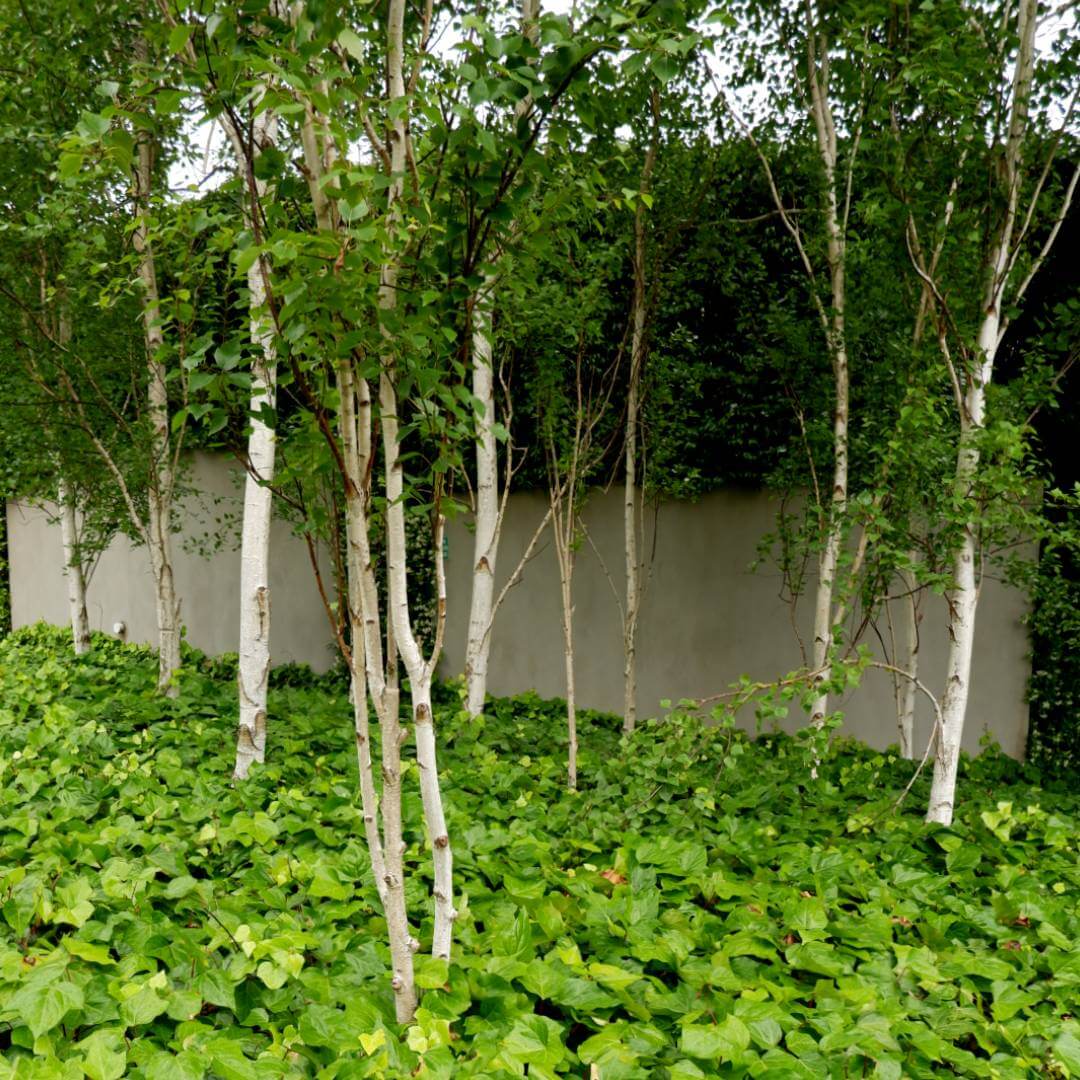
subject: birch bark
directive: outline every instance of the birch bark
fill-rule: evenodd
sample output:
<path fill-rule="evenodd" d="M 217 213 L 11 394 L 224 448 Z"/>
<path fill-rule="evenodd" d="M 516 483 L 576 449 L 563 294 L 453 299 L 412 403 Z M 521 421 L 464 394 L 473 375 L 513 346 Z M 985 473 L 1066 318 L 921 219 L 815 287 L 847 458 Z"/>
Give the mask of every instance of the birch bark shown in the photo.
<path fill-rule="evenodd" d="M 67 584 L 69 613 L 75 655 L 82 655 L 88 652 L 91 646 L 86 596 L 86 578 L 84 570 L 84 561 L 80 548 L 80 538 L 82 534 L 82 516 L 70 484 L 62 475 L 58 482 L 58 500 L 60 512 L 61 533 Z"/>
<path fill-rule="evenodd" d="M 379 391 L 387 508 L 387 566 L 389 615 L 397 647 L 409 677 L 422 805 L 433 853 L 434 885 L 434 920 L 432 956 L 448 960 L 450 956 L 455 911 L 453 905 L 453 855 L 444 815 L 438 769 L 431 697 L 431 684 L 442 647 L 446 602 L 442 555 L 443 528 L 441 518 L 437 521 L 434 539 L 438 604 L 436 636 L 429 658 L 425 658 L 412 629 L 409 606 L 403 476 L 394 357 L 389 353 L 383 360 Z M 408 135 L 403 104 L 406 95 L 403 66 L 404 0 L 391 0 L 388 30 L 388 77 L 391 124 L 389 135 L 390 183 L 388 190 L 389 227 L 394 230 L 400 219 L 399 204 L 406 161 Z M 398 261 L 391 255 L 382 268 L 378 303 L 383 312 L 393 311 L 397 303 Z"/>
<path fill-rule="evenodd" d="M 267 694 L 271 655 L 271 602 L 269 567 L 276 433 L 265 413 L 274 409 L 276 394 L 276 357 L 275 328 L 268 304 L 269 260 L 261 253 L 247 271 L 252 344 L 254 348 L 250 409 L 241 546 L 240 601 L 240 626 L 238 676 L 239 713 L 234 779 L 245 780 L 252 764 L 264 762 L 267 732 Z M 246 148 L 243 134 L 228 115 L 225 123 L 240 168 L 245 175 L 249 203 L 244 216 L 258 243 L 257 217 L 267 190 L 266 182 L 256 177 L 254 163 L 263 151 L 276 145 L 277 120 L 273 110 L 265 109 L 255 116 L 251 130 L 251 146 Z"/>
<path fill-rule="evenodd" d="M 1007 140 L 1004 157 L 1006 205 L 992 239 L 986 263 L 986 280 L 980 327 L 960 409 L 960 435 L 954 481 L 955 492 L 962 505 L 971 505 L 980 463 L 978 437 L 985 425 L 986 398 L 1001 337 L 1002 309 L 1013 261 L 1012 245 L 1022 180 L 1022 151 L 1028 127 L 1028 107 L 1033 79 L 1035 38 L 1037 23 L 1037 0 L 1020 0 L 1018 15 L 1018 45 L 1012 81 Z M 953 554 L 953 580 L 947 595 L 949 610 L 949 648 L 940 729 L 937 733 L 933 776 L 926 821 L 947 825 L 952 824 L 959 757 L 968 700 L 979 590 L 978 561 L 978 508 L 972 505 L 973 513 L 963 525 L 961 538 Z"/>
<path fill-rule="evenodd" d="M 346 571 L 350 642 L 348 651 L 363 821 L 370 862 L 387 924 L 396 1018 L 402 1023 L 410 1022 L 418 1005 L 412 956 L 420 946 L 410 931 L 405 895 L 404 842 L 402 817 L 401 748 L 408 735 L 401 726 L 393 639 L 388 618 L 387 650 L 384 656 L 374 555 L 371 548 L 369 507 L 372 469 L 372 401 L 368 380 L 357 376 L 350 357 L 337 364 L 336 374 L 339 399 L 338 432 L 345 490 Z M 333 179 L 326 179 L 336 163 L 336 152 L 328 126 L 309 100 L 301 126 L 301 141 L 309 189 L 317 225 L 322 232 L 334 232 L 339 225 L 328 191 L 333 189 Z M 391 60 L 397 67 L 398 79 L 391 82 L 392 91 L 401 92 L 403 7 L 395 1 L 388 29 Z M 381 801 L 375 783 L 368 702 L 369 696 L 381 731 Z M 397 181 L 390 186 L 389 205 L 392 210 L 400 193 L 400 168 Z"/>
<path fill-rule="evenodd" d="M 465 664 L 466 707 L 471 717 L 482 714 L 486 695 L 491 626 L 494 614 L 495 575 L 501 520 L 498 484 L 497 450 L 495 432 L 495 402 L 492 345 L 492 311 L 494 279 L 490 273 L 474 300 L 472 346 L 472 392 L 484 411 L 477 418 L 477 426 L 473 574 Z"/>
<path fill-rule="evenodd" d="M 495 273 L 489 270 L 475 296 L 472 311 L 472 393 L 482 407 L 477 424 L 473 575 L 465 658 L 466 710 L 474 718 L 482 713 L 486 696 L 492 625 L 496 614 L 495 575 L 504 509 L 498 486 L 497 442 L 495 436 L 496 406 L 492 340 Z M 521 17 L 523 35 L 535 44 L 540 6 L 539 0 L 522 0 Z M 527 96 L 515 107 L 515 119 L 519 120 L 528 114 L 532 106 L 532 96 Z"/>
<path fill-rule="evenodd" d="M 827 43 L 818 37 L 808 4 L 807 65 L 810 104 L 818 151 L 825 177 L 825 222 L 827 259 L 830 278 L 831 308 L 825 330 L 834 376 L 833 456 L 833 482 L 828 506 L 820 508 L 823 520 L 824 542 L 819 561 L 814 614 L 813 645 L 813 664 L 819 683 L 826 683 L 832 675 L 829 660 L 833 642 L 833 596 L 843 535 L 843 521 L 847 503 L 848 463 L 849 370 L 845 319 L 846 297 L 846 207 L 842 218 L 837 189 L 837 137 L 829 96 Z M 822 691 L 812 703 L 811 721 L 817 725 L 823 724 L 828 712 L 828 694 Z"/>
<path fill-rule="evenodd" d="M 158 689 L 171 698 L 179 692 L 174 677 L 180 666 L 180 601 L 175 588 L 172 555 L 172 508 L 175 480 L 175 467 L 171 445 L 164 345 L 155 259 L 149 232 L 150 199 L 155 146 L 149 133 L 137 127 L 133 183 L 135 218 L 133 238 L 142 290 L 142 311 L 147 362 L 147 417 L 150 429 L 151 476 L 148 488 L 147 541 L 154 584 L 159 658 Z M 147 55 L 145 41 L 137 44 L 137 58 L 145 61 Z"/>
<path fill-rule="evenodd" d="M 919 585 L 914 573 L 904 570 L 900 576 L 906 595 L 901 599 L 900 616 L 901 630 L 899 644 L 901 652 L 898 663 L 907 674 L 908 678 L 898 677 L 896 683 L 897 714 L 899 743 L 902 757 L 909 760 L 914 759 L 914 727 L 919 659 L 921 613 L 919 599 Z"/>

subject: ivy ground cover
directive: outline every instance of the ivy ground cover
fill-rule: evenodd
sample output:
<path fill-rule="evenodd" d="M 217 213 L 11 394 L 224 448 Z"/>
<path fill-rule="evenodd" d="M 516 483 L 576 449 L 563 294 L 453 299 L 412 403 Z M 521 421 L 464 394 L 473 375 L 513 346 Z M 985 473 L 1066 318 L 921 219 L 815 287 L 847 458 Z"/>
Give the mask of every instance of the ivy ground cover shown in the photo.
<path fill-rule="evenodd" d="M 460 909 L 452 964 L 417 958 L 423 1000 L 413 1026 L 394 1025 L 382 921 L 362 839 L 346 687 L 286 672 L 272 694 L 271 755 L 246 785 L 230 786 L 236 697 L 227 667 L 189 658 L 178 702 L 154 696 L 154 661 L 146 651 L 98 640 L 89 657 L 71 658 L 61 633 L 35 628 L 0 645 L 0 1077 L 41 1078 L 490 1077 L 700 1078 L 705 1077 L 1069 1077 L 1080 1069 L 1080 872 L 1076 844 L 1080 798 L 1038 788 L 1037 775 L 992 752 L 963 767 L 957 823 L 950 829 L 924 826 L 919 814 L 922 780 L 898 809 L 895 804 L 913 765 L 840 742 L 811 782 L 802 744 L 776 735 L 750 742 L 729 729 L 674 716 L 621 741 L 614 718 L 585 717 L 580 792 L 565 793 L 560 708 L 530 696 L 493 702 L 483 721 L 466 721 L 445 687 L 437 717 Z M 418 798 L 406 803 L 414 926 L 422 942 L 431 930 L 424 904 L 428 860 Z"/>

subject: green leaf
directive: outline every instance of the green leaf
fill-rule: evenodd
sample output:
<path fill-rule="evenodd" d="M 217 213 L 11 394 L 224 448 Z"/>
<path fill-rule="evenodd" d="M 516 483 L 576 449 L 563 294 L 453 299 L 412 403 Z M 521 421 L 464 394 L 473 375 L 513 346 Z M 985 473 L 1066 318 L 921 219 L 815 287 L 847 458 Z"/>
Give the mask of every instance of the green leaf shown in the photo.
<path fill-rule="evenodd" d="M 70 179 L 79 173 L 82 167 L 83 161 L 83 154 L 75 152 L 64 152 L 59 155 L 57 172 L 60 179 L 65 180 Z"/>
<path fill-rule="evenodd" d="M 120 1016 L 128 1026 L 138 1026 L 148 1024 L 165 1012 L 168 1007 L 168 1002 L 159 995 L 153 987 L 143 986 L 136 993 L 122 1001 L 120 1008 Z"/>
<path fill-rule="evenodd" d="M 1077 1034 L 1076 1025 L 1069 1025 L 1055 1040 L 1053 1044 L 1054 1053 L 1057 1058 L 1068 1070 L 1070 1075 L 1074 1077 L 1080 1077 L 1080 1039 Z"/>
<path fill-rule="evenodd" d="M 197 886 L 197 881 L 189 875 L 183 875 L 170 880 L 164 891 L 164 895 L 170 899 L 177 899 L 189 895 Z M 189 389 L 194 390 L 198 388 L 189 384 Z"/>
<path fill-rule="evenodd" d="M 338 43 L 355 59 L 361 61 L 364 59 L 364 44 L 362 39 L 350 28 L 346 27 L 339 32 L 337 39 Z"/>
<path fill-rule="evenodd" d="M 424 955 L 415 957 L 414 965 L 416 985 L 422 989 L 437 989 L 446 985 L 449 979 L 449 964 L 447 960 Z"/>
<path fill-rule="evenodd" d="M 170 32 L 168 39 L 168 47 L 170 51 L 175 54 L 180 52 L 184 49 L 191 38 L 194 31 L 194 27 L 186 24 L 177 24 Z"/>
<path fill-rule="evenodd" d="M 207 1063 L 204 1055 L 188 1050 L 175 1054 L 158 1051 L 142 1066 L 147 1080 L 202 1080 L 206 1073 Z"/>
<path fill-rule="evenodd" d="M 69 937 L 64 939 L 64 947 L 72 956 L 80 958 L 92 963 L 102 965 L 113 965 L 117 962 L 112 958 L 107 947 L 101 944 L 83 941 Z"/>
<path fill-rule="evenodd" d="M 89 1080 L 117 1080 L 125 1074 L 127 1061 L 127 1045 L 120 1030 L 113 1028 L 98 1028 L 75 1046 L 83 1056 L 83 1068 Z"/>
<path fill-rule="evenodd" d="M 732 1014 L 716 1025 L 687 1025 L 683 1027 L 680 1039 L 680 1048 L 683 1052 L 695 1058 L 725 1062 L 737 1062 L 748 1048 L 751 1040 L 750 1032 L 740 1019 Z"/>
<path fill-rule="evenodd" d="M 216 969 L 211 969 L 202 973 L 196 980 L 196 988 L 204 1000 L 213 1005 L 230 1010 L 235 1013 L 236 1007 L 234 988 L 233 984 L 224 973 Z"/>
<path fill-rule="evenodd" d="M 258 245 L 253 244 L 239 251 L 236 257 L 236 264 L 238 275 L 246 275 L 260 255 L 261 250 Z"/>
<path fill-rule="evenodd" d="M 349 899 L 353 893 L 353 885 L 341 881 L 337 870 L 332 866 L 325 864 L 319 864 L 315 867 L 313 876 L 308 888 L 309 895 L 315 898 L 326 898 L 341 901 Z"/>
<path fill-rule="evenodd" d="M 111 129 L 111 121 L 105 117 L 85 110 L 80 116 L 79 130 L 92 139 L 99 139 Z"/>
<path fill-rule="evenodd" d="M 81 1009 L 84 1004 L 84 997 L 80 988 L 68 980 L 50 982 L 37 982 L 23 987 L 9 1002 L 8 1008 L 20 1020 L 28 1026 L 36 1039 L 56 1027 L 67 1013 Z"/>

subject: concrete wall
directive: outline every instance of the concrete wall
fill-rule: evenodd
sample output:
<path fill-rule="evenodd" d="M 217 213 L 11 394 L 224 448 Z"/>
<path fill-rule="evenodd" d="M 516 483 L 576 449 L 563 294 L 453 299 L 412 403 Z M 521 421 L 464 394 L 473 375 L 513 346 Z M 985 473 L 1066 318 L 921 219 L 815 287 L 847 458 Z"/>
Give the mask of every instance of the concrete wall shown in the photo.
<path fill-rule="evenodd" d="M 768 565 L 751 572 L 760 539 L 773 528 L 776 505 L 765 493 L 725 491 L 691 504 L 665 503 L 656 522 L 654 568 L 641 615 L 639 645 L 639 716 L 658 715 L 661 700 L 716 694 L 743 675 L 769 681 L 801 664 L 791 610 L 779 597 L 780 578 Z M 176 575 L 189 642 L 210 653 L 236 650 L 239 564 L 234 529 L 241 505 L 236 465 L 227 459 L 194 455 L 190 484 L 205 495 L 184 505 L 184 527 L 176 545 Z M 592 542 L 581 545 L 575 586 L 578 696 L 582 706 L 622 711 L 622 634 L 612 584 L 622 590 L 622 510 L 619 493 L 596 494 L 588 502 L 585 519 Z M 965 747 L 974 752 L 987 729 L 1014 757 L 1023 755 L 1028 724 L 1024 694 L 1028 671 L 1024 595 L 987 580 L 981 600 Z M 534 689 L 544 696 L 562 696 L 564 684 L 557 569 L 547 540 L 499 612 L 494 631 L 490 690 L 501 695 Z M 272 534 L 273 662 L 303 661 L 323 671 L 336 658 L 304 545 L 285 522 L 275 521 Z M 13 620 L 17 626 L 43 619 L 64 625 L 67 613 L 59 530 L 39 508 L 8 504 Z M 155 623 L 146 553 L 121 538 L 102 557 L 89 590 L 91 625 L 108 630 L 118 619 L 127 623 L 130 641 L 154 641 Z M 462 520 L 449 528 L 447 648 L 441 672 L 453 675 L 463 668 L 473 538 Z M 897 741 L 891 677 L 871 669 L 862 686 L 838 704 L 846 713 L 845 731 L 879 748 Z M 500 585 L 513 569 L 546 505 L 539 495 L 516 495 L 510 501 L 499 564 Z M 931 596 L 925 602 L 920 676 L 936 694 L 942 689 L 946 643 L 944 599 Z M 231 540 L 207 557 L 191 549 L 222 518 L 231 519 L 223 531 Z M 930 732 L 931 708 L 921 700 L 916 745 L 921 748 Z M 804 602 L 794 621 L 809 644 L 809 604 Z M 791 731 L 803 724 L 801 714 L 786 721 Z"/>
<path fill-rule="evenodd" d="M 661 715 L 660 700 L 708 696 L 722 691 L 744 674 L 755 680 L 769 681 L 799 666 L 802 659 L 789 605 L 780 599 L 780 574 L 767 565 L 751 571 L 760 539 L 774 528 L 776 504 L 766 493 L 729 490 L 708 495 L 696 503 L 665 503 L 656 519 L 654 567 L 640 618 L 638 657 L 639 716 Z M 586 505 L 585 522 L 591 541 L 580 548 L 575 581 L 576 677 L 580 704 L 621 713 L 623 700 L 621 624 L 612 586 L 623 590 L 622 494 L 594 494 Z M 1024 693 L 1029 672 L 1027 635 L 1021 622 L 1028 608 L 1023 594 L 988 579 L 981 597 L 965 748 L 974 753 L 987 729 L 1010 755 L 1023 757 L 1028 719 Z M 554 552 L 549 542 L 530 564 L 521 583 L 511 590 L 495 622 L 489 691 L 504 695 L 534 687 L 543 696 L 562 696 L 564 684 L 558 579 Z M 838 703 L 846 718 L 843 730 L 880 749 L 898 740 L 891 676 L 881 670 L 869 670 L 862 685 Z M 462 670 L 473 540 L 464 522 L 454 522 L 449 529 L 447 671 Z M 547 506 L 540 495 L 515 495 L 510 501 L 499 559 L 499 584 L 509 576 Z M 944 598 L 928 596 L 921 631 L 921 679 L 939 697 L 943 684 L 947 641 Z M 921 753 L 932 727 L 932 708 L 924 699 L 920 700 L 915 743 Z M 804 601 L 795 621 L 804 642 L 810 646 L 810 602 Z M 793 731 L 806 722 L 801 712 L 787 717 L 786 728 Z M 741 718 L 752 730 L 754 717 Z"/>
<path fill-rule="evenodd" d="M 183 527 L 173 540 L 176 583 L 188 642 L 210 654 L 236 651 L 239 625 L 239 564 L 238 531 L 242 502 L 241 468 L 229 459 L 195 453 L 189 460 L 185 484 L 201 494 L 186 499 L 177 516 Z M 325 671 L 336 658 L 324 609 L 318 595 L 306 546 L 285 521 L 274 520 L 271 533 L 271 596 L 274 663 L 303 662 Z M 65 626 L 69 620 L 59 524 L 51 524 L 46 509 L 12 501 L 7 508 L 13 625 L 17 627 L 41 620 Z M 149 560 L 145 549 L 120 536 L 101 557 L 88 588 L 88 611 L 92 628 L 109 632 L 117 621 L 125 622 L 129 642 L 155 642 L 156 624 Z"/>

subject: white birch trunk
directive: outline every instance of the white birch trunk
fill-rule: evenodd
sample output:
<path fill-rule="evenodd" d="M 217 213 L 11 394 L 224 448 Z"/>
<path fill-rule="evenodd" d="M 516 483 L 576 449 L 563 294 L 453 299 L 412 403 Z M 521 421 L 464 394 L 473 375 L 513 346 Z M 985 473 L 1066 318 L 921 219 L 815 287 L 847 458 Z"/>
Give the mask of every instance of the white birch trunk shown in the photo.
<path fill-rule="evenodd" d="M 476 472 L 472 590 L 465 656 L 466 710 L 474 718 L 482 713 L 486 696 L 492 628 L 497 604 L 495 598 L 495 576 L 502 521 L 498 480 L 497 445 L 495 435 L 495 387 L 492 340 L 493 328 L 492 320 L 494 272 L 487 274 L 475 297 L 472 312 L 472 388 L 474 397 L 482 404 L 483 414 L 477 418 Z M 536 43 L 539 0 L 522 0 L 521 14 L 523 35 Z M 528 113 L 533 103 L 528 95 L 515 108 L 515 118 L 520 119 Z"/>
<path fill-rule="evenodd" d="M 1012 96 L 1004 158 L 1006 205 L 986 262 L 986 288 L 972 371 L 966 373 L 967 383 L 961 407 L 960 437 L 955 475 L 956 494 L 961 499 L 969 499 L 979 471 L 980 455 L 976 439 L 985 425 L 986 393 L 992 380 L 1002 323 L 1002 309 L 1012 263 L 1012 243 L 1020 194 L 1022 149 L 1027 130 L 1029 99 L 1032 85 L 1038 0 L 1021 0 L 1018 13 L 1018 47 L 1012 82 Z M 978 600 L 978 512 L 964 524 L 961 538 L 953 555 L 953 582 L 947 594 L 949 606 L 949 648 L 940 730 L 937 734 L 933 776 L 926 821 L 949 826 L 953 820 L 957 771 L 968 702 Z"/>
<path fill-rule="evenodd" d="M 813 644 L 813 664 L 819 683 L 826 683 L 831 677 L 830 659 L 833 641 L 833 596 L 843 537 L 843 520 L 847 505 L 848 458 L 849 373 L 845 323 L 846 221 L 842 219 L 837 191 L 837 138 L 828 95 L 827 45 L 821 41 L 822 57 L 817 56 L 816 32 L 812 22 L 808 26 L 808 76 L 811 112 L 826 183 L 825 223 L 831 292 L 831 311 L 826 332 L 834 377 L 833 451 L 833 476 L 828 505 L 820 507 L 825 527 L 824 545 L 819 560 L 814 613 Z M 816 726 L 823 724 L 828 712 L 828 694 L 822 691 L 812 704 L 811 720 Z"/>
<path fill-rule="evenodd" d="M 432 953 L 437 957 L 449 959 L 455 913 L 453 906 L 452 853 L 443 812 L 430 699 L 431 682 L 440 652 L 445 623 L 445 588 L 441 552 L 442 523 L 437 526 L 435 540 L 436 577 L 440 589 L 437 634 L 430 658 L 426 660 L 413 633 L 409 607 L 403 478 L 397 397 L 394 378 L 395 361 L 391 351 L 383 357 L 379 393 L 387 515 L 388 628 L 409 674 L 424 816 L 433 850 L 435 908 Z M 390 229 L 400 220 L 399 204 L 406 161 L 408 136 L 404 109 L 400 108 L 406 96 L 403 66 L 404 0 L 390 0 L 387 34 L 388 59 L 387 70 L 392 119 L 389 132 L 390 183 L 386 194 Z M 396 308 L 399 264 L 396 256 L 389 254 L 380 271 L 379 308 L 388 312 Z M 399 1019 L 411 1019 L 415 1009 L 415 989 L 411 990 L 411 1004 L 397 998 Z M 392 848 L 389 822 L 386 829 L 387 862 Z M 383 729 L 384 753 L 391 733 Z M 396 705 L 394 717 L 385 720 L 397 727 Z M 400 819 L 400 792 L 396 813 Z M 409 954 L 409 979 L 413 971 Z M 384 799 L 387 781 L 384 775 Z"/>
<path fill-rule="evenodd" d="M 180 666 L 180 603 L 175 588 L 172 559 L 172 500 L 175 476 L 171 445 L 166 371 L 163 355 L 164 344 L 154 255 L 150 241 L 147 221 L 153 169 L 153 146 L 150 136 L 138 129 L 134 176 L 135 226 L 133 233 L 133 245 L 138 258 L 138 271 L 142 287 L 142 310 L 147 361 L 147 414 L 150 430 L 151 473 L 148 494 L 147 540 L 154 583 L 159 655 L 158 689 L 174 698 L 179 692 L 174 677 Z M 146 59 L 145 43 L 140 42 L 140 59 Z"/>
<path fill-rule="evenodd" d="M 412 1020 L 417 1004 L 413 957 L 418 945 L 410 931 L 405 897 L 404 850 L 401 803 L 401 747 L 405 737 L 399 719 L 399 694 L 396 679 L 386 678 L 390 657 L 384 657 L 380 624 L 380 606 L 369 532 L 368 502 L 372 445 L 371 393 L 366 380 L 356 378 L 350 359 L 346 359 L 337 366 L 340 401 L 339 428 L 345 472 L 346 513 L 347 589 L 351 643 L 349 653 L 359 780 L 365 835 L 373 874 L 383 908 L 391 954 L 391 979 L 397 1020 L 403 1024 Z M 337 227 L 333 206 L 321 181 L 335 162 L 335 150 L 327 125 L 308 104 L 301 127 L 301 140 L 313 208 L 319 230 L 330 231 Z M 374 779 L 367 697 L 374 706 L 381 733 L 382 798 L 380 802 Z M 395 5 L 389 34 L 397 36 L 396 59 L 401 67 L 401 5 Z"/>
<path fill-rule="evenodd" d="M 953 582 L 946 594 L 949 611 L 949 643 L 945 689 L 942 701 L 941 730 L 937 732 L 933 775 L 926 821 L 951 825 L 954 810 L 956 779 L 970 687 L 970 677 L 978 599 L 977 558 L 977 521 L 967 521 L 964 526 L 962 537 L 953 555 Z M 967 497 L 976 479 L 980 461 L 979 451 L 973 440 L 984 424 L 986 387 L 990 382 L 997 343 L 999 317 L 996 307 L 984 317 L 979 336 L 980 369 L 971 379 L 964 403 L 966 415 L 963 419 L 955 476 L 956 489 L 961 498 Z"/>
<path fill-rule="evenodd" d="M 900 652 L 897 663 L 910 677 L 897 676 L 895 682 L 899 744 L 902 758 L 914 760 L 914 724 L 917 695 L 917 685 L 915 681 L 918 677 L 921 613 L 919 609 L 918 583 L 912 571 L 903 571 L 900 576 L 906 595 L 900 600 L 900 638 L 898 644 Z"/>
<path fill-rule="evenodd" d="M 380 408 L 386 481 L 388 541 L 387 568 L 390 616 L 394 639 L 409 677 L 423 810 L 433 854 L 434 886 L 434 921 L 432 956 L 449 960 L 455 913 L 453 903 L 453 856 L 445 821 L 438 770 L 433 714 L 431 708 L 431 684 L 441 647 L 445 617 L 445 584 L 442 563 L 442 524 L 438 524 L 434 539 L 439 608 L 436 637 L 430 657 L 425 659 L 412 630 L 409 607 L 401 450 L 398 432 L 397 399 L 390 376 L 384 371 L 380 381 Z"/>
<path fill-rule="evenodd" d="M 575 658 L 573 624 L 573 586 L 574 552 L 567 549 L 565 559 L 560 559 L 561 577 L 562 625 L 564 644 L 564 659 L 568 748 L 567 763 L 567 786 L 571 792 L 576 791 L 578 778 L 577 765 L 578 743 L 576 719 L 576 699 Z"/>
<path fill-rule="evenodd" d="M 554 539 L 554 545 L 560 580 L 561 624 L 563 639 L 568 747 L 567 764 L 567 784 L 570 791 L 577 790 L 577 750 L 575 656 L 573 626 L 573 579 L 576 553 L 574 546 L 577 522 L 576 490 L 578 454 L 581 444 L 581 422 L 575 426 L 575 446 L 568 475 L 562 481 L 557 472 L 554 443 L 549 446 L 552 473 L 550 480 L 550 514 Z"/>
<path fill-rule="evenodd" d="M 83 560 L 79 543 L 82 532 L 81 513 L 70 485 L 62 476 L 58 483 L 58 498 L 60 513 L 61 531 L 68 596 L 69 613 L 75 655 L 82 655 L 88 652 L 91 644 L 86 597 L 86 579 Z"/>
<path fill-rule="evenodd" d="M 271 661 L 271 603 L 269 567 L 276 433 L 262 413 L 275 407 L 276 389 L 276 350 L 273 319 L 267 309 L 268 260 L 262 254 L 247 271 L 252 344 L 255 350 L 252 366 L 252 388 L 241 545 L 238 687 L 239 709 L 234 779 L 246 779 L 252 763 L 265 761 L 268 680 Z M 266 183 L 254 177 L 254 161 L 262 151 L 276 143 L 277 123 L 273 113 L 266 109 L 254 118 L 250 162 L 240 133 L 229 128 L 241 172 L 250 171 L 248 197 L 252 203 L 245 215 L 250 225 L 266 192 Z"/>
<path fill-rule="evenodd" d="M 495 402 L 492 348 L 492 297 L 493 279 L 489 276 L 473 304 L 472 363 L 472 392 L 483 408 L 483 414 L 477 417 L 475 510 L 475 525 L 472 588 L 465 661 L 466 709 L 474 718 L 482 713 L 486 696 L 492 622 L 494 614 L 495 576 L 500 528 L 497 453 L 495 433 Z"/>

